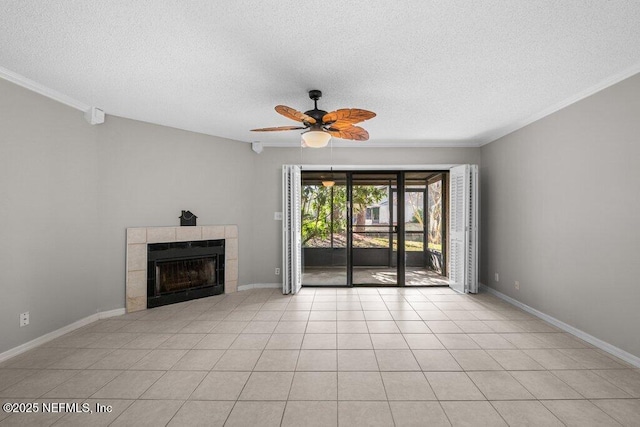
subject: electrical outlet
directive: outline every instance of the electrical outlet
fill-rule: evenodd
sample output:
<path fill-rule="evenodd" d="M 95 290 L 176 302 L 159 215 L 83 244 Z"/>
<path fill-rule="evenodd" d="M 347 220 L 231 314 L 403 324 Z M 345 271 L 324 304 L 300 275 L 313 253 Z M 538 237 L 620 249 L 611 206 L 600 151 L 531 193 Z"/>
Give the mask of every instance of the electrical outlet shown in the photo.
<path fill-rule="evenodd" d="M 498 282 L 499 282 L 499 273 L 496 272 L 495 275 L 495 281 Z"/>
<path fill-rule="evenodd" d="M 516 290 L 519 290 L 520 288 L 520 283 L 519 281 L 515 281 L 515 285 L 514 285 Z"/>
<path fill-rule="evenodd" d="M 276 267 L 275 270 L 275 275 L 280 275 L 280 268 Z"/>
<path fill-rule="evenodd" d="M 29 312 L 24 312 L 19 315 L 19 323 L 20 327 L 23 327 L 29 325 Z"/>

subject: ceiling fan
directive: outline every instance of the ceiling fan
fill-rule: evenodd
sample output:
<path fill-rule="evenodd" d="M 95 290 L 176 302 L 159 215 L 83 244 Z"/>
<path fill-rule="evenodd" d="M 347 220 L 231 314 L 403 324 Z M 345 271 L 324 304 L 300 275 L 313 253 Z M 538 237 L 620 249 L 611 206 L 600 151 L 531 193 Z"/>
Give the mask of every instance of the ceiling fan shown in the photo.
<path fill-rule="evenodd" d="M 305 126 L 286 126 L 252 129 L 256 132 L 265 132 L 309 129 L 302 134 L 303 146 L 318 148 L 326 146 L 332 137 L 360 141 L 365 141 L 369 139 L 369 134 L 365 129 L 354 124 L 373 118 L 377 115 L 373 112 L 360 109 L 341 109 L 330 112 L 318 109 L 317 102 L 322 96 L 321 90 L 311 90 L 308 97 L 314 101 L 314 109 L 302 113 L 290 107 L 279 105 L 275 107 L 276 112 L 290 119 L 300 122 Z"/>

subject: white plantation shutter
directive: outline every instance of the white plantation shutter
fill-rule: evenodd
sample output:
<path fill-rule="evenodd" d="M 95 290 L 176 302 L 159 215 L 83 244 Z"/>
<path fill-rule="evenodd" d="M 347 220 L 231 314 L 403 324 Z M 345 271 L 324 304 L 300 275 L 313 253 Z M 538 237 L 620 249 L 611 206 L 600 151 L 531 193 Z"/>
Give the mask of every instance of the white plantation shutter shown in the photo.
<path fill-rule="evenodd" d="M 301 242 L 301 170 L 299 166 L 291 165 L 283 165 L 283 264 L 283 294 L 296 293 L 301 289 L 301 277 L 302 273 L 301 264 L 301 257 L 302 253 Z"/>
<path fill-rule="evenodd" d="M 476 165 L 462 165 L 450 169 L 450 228 L 449 232 L 450 240 L 450 287 L 459 292 L 477 292 L 478 246 L 478 173 Z"/>

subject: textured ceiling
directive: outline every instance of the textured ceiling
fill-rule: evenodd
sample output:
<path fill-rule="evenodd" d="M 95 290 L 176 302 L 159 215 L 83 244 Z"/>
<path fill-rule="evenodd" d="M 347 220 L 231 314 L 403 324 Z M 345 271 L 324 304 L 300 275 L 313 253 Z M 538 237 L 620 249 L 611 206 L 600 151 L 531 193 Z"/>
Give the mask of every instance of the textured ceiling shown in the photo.
<path fill-rule="evenodd" d="M 272 110 L 276 104 L 285 104 L 303 111 L 313 107 L 306 91 L 317 88 L 325 93 L 318 106 L 328 111 L 351 106 L 375 111 L 379 116 L 363 124 L 372 136 L 367 145 L 471 145 L 487 142 L 585 94 L 594 88 L 640 69 L 640 1 L 590 0 L 384 1 L 370 0 L 309 2 L 297 0 L 173 1 L 2 0 L 0 16 L 0 66 L 110 114 L 245 141 L 261 141 L 268 145 L 300 145 L 299 132 L 251 134 L 250 128 L 295 124 Z"/>

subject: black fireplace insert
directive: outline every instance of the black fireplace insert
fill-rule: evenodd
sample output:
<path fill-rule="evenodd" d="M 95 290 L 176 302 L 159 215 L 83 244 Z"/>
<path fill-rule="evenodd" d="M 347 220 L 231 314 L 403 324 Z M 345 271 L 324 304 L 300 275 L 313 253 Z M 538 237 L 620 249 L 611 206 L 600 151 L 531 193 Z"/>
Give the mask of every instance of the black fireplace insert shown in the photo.
<path fill-rule="evenodd" d="M 148 244 L 147 267 L 147 307 L 150 308 L 224 293 L 224 271 L 225 255 L 224 240 L 207 240 L 199 241 Z"/>

